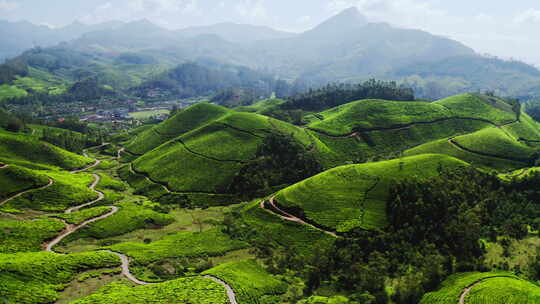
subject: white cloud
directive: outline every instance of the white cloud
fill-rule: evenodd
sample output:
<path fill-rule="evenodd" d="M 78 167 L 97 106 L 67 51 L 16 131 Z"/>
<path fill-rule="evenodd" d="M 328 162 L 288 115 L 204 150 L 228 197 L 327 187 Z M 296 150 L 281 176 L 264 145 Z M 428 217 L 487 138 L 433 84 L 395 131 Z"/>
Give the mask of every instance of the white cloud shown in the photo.
<path fill-rule="evenodd" d="M 312 21 L 312 17 L 310 16 L 302 16 L 297 19 L 297 24 L 303 24 L 310 23 Z"/>
<path fill-rule="evenodd" d="M 247 21 L 249 21 L 257 23 L 261 23 L 261 21 L 267 21 L 270 19 L 264 4 L 264 0 L 241 0 L 237 5 L 236 3 L 235 9 L 236 13 L 242 17 Z"/>
<path fill-rule="evenodd" d="M 20 6 L 19 5 L 17 2 L 5 0 L 0 0 L 0 10 L 11 11 L 16 9 Z"/>
<path fill-rule="evenodd" d="M 197 0 L 119 0 L 107 2 L 97 7 L 93 11 L 82 18 L 81 21 L 88 23 L 98 23 L 110 20 L 114 20 L 131 21 L 144 18 L 153 19 L 158 23 L 162 17 L 169 16 L 175 14 L 187 14 L 194 15 L 199 14 Z"/>
<path fill-rule="evenodd" d="M 518 24 L 530 22 L 540 22 L 540 10 L 539 10 L 531 8 L 517 14 L 514 18 L 513 21 Z"/>

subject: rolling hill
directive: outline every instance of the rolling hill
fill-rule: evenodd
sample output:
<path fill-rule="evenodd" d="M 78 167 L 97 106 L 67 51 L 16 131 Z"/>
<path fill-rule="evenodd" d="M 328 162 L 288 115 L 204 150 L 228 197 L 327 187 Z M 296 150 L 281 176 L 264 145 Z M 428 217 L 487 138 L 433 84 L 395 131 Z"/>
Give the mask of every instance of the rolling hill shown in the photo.
<path fill-rule="evenodd" d="M 67 151 L 50 144 L 37 140 L 32 136 L 4 131 L 0 129 L 0 161 L 9 164 L 15 164 L 31 168 L 44 169 L 60 169 L 73 170 L 85 167 L 94 162 L 90 159 Z"/>
<path fill-rule="evenodd" d="M 275 195 L 275 202 L 279 208 L 317 226 L 329 231 L 336 231 L 342 233 L 358 228 L 369 230 L 385 228 L 386 222 L 386 202 L 390 187 L 401 180 L 406 179 L 426 179 L 437 174 L 441 168 L 451 169 L 469 165 L 464 162 L 452 157 L 432 154 L 425 154 L 419 156 L 379 162 L 338 167 L 324 172 L 280 191 Z"/>
<path fill-rule="evenodd" d="M 450 277 L 442 283 L 441 288 L 437 291 L 426 294 L 421 300 L 420 304 L 447 304 L 456 303 L 457 299 L 461 303 L 490 303 L 499 304 L 535 303 L 540 301 L 540 287 L 533 283 L 522 279 L 511 273 L 496 272 L 490 273 L 462 273 L 454 275 Z"/>
<path fill-rule="evenodd" d="M 216 105 L 201 103 L 185 109 L 166 121 L 137 135 L 126 147 L 126 151 L 135 159 L 129 169 L 131 177 L 138 176 L 139 189 L 148 188 L 158 196 L 169 194 L 202 195 L 225 195 L 225 200 L 239 190 L 233 190 L 245 174 L 254 180 L 257 173 L 270 168 L 253 169 L 263 157 L 260 149 L 272 134 L 291 134 L 291 140 L 299 145 L 302 155 L 310 155 L 321 169 L 329 169 L 341 165 L 379 159 L 396 158 L 402 153 L 408 156 L 433 153 L 446 154 L 482 167 L 503 170 L 513 170 L 533 165 L 538 157 L 538 150 L 534 144 L 526 142 L 523 138 L 534 140 L 540 130 L 539 126 L 525 114 L 519 114 L 520 121 L 513 105 L 502 99 L 483 95 L 464 94 L 430 103 L 375 100 L 361 100 L 307 116 L 308 125 L 302 128 L 257 114 L 230 110 Z M 272 183 L 269 188 L 286 186 L 287 183 Z"/>
<path fill-rule="evenodd" d="M 183 193 L 187 194 L 230 195 L 236 194 L 232 188 L 236 179 L 241 178 L 240 171 L 256 164 L 256 160 L 263 158 L 261 149 L 270 137 L 281 134 L 289 135 L 299 154 L 310 154 L 311 138 L 308 131 L 280 121 L 256 114 L 238 112 L 214 105 L 201 103 L 181 111 L 173 117 L 151 129 L 143 132 L 126 146 L 126 152 L 139 156 L 132 164 L 131 171 L 148 177 L 153 182 L 163 185 L 167 192 Z M 266 167 L 266 170 L 281 170 L 278 168 Z M 281 184 L 273 184 L 269 187 L 278 186 Z"/>

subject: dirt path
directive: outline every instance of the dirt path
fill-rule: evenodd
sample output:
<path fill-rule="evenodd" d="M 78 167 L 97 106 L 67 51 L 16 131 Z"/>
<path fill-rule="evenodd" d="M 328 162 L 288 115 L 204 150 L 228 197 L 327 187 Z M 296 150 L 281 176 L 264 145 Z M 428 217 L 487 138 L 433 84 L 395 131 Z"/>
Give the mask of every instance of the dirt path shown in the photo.
<path fill-rule="evenodd" d="M 97 166 L 101 163 L 101 160 L 96 159 L 94 163 L 83 168 L 78 170 L 71 171 L 70 173 L 76 174 L 79 173 L 86 171 Z"/>
<path fill-rule="evenodd" d="M 81 209 L 96 203 L 104 199 L 105 196 L 102 192 L 95 190 L 95 188 L 99 182 L 100 182 L 101 178 L 98 174 L 93 174 L 95 180 L 94 181 L 88 188 L 98 194 L 98 198 L 90 202 L 77 206 L 70 208 L 65 211 L 66 215 L 80 210 Z"/>
<path fill-rule="evenodd" d="M 129 267 L 129 258 L 125 255 L 121 253 L 109 250 L 102 250 L 102 251 L 110 253 L 116 255 L 120 258 L 122 265 L 121 263 L 122 275 L 124 276 L 132 282 L 137 285 L 147 285 L 156 284 L 154 283 L 153 283 L 142 281 L 138 279 L 130 272 Z"/>
<path fill-rule="evenodd" d="M 47 185 L 37 188 L 27 190 L 19 193 L 13 196 L 2 201 L 0 201 L 0 206 L 10 201 L 27 193 L 32 191 L 36 191 L 45 189 L 53 185 L 54 183 L 54 179 L 53 181 L 50 177 Z"/>
<path fill-rule="evenodd" d="M 45 250 L 51 252 L 55 252 L 51 249 L 64 239 L 64 238 L 89 224 L 106 218 L 118 212 L 119 211 L 118 207 L 112 206 L 107 206 L 111 208 L 111 211 L 107 213 L 97 217 L 88 220 L 76 226 L 68 223 L 64 220 L 61 221 L 66 225 L 66 229 L 59 235 L 45 246 Z"/>
<path fill-rule="evenodd" d="M 480 279 L 472 284 L 464 288 L 459 298 L 459 304 L 465 304 L 465 301 L 466 297 L 470 292 L 473 288 L 487 280 L 497 278 L 508 278 L 517 279 L 516 277 L 501 275 L 499 276 L 493 276 Z"/>
<path fill-rule="evenodd" d="M 125 149 L 124 147 L 120 149 L 119 149 L 117 153 L 117 157 L 116 157 L 119 161 L 121 157 L 121 155 L 124 151 L 125 153 Z"/>
<path fill-rule="evenodd" d="M 485 157 L 488 157 L 500 159 L 504 160 L 509 161 L 517 162 L 527 164 L 529 160 L 508 157 L 491 154 L 472 150 L 463 146 L 456 141 L 455 142 L 455 138 L 450 138 L 448 141 L 449 144 L 461 151 L 474 154 Z"/>
<path fill-rule="evenodd" d="M 227 292 L 227 296 L 230 304 L 238 304 L 237 300 L 236 299 L 235 293 L 231 286 L 225 282 L 218 278 L 213 276 L 207 275 L 206 275 L 203 277 L 211 280 L 225 287 L 225 288 Z"/>
<path fill-rule="evenodd" d="M 9 167 L 9 165 L 7 164 L 2 164 L 0 167 L 0 169 L 3 169 Z"/>
<path fill-rule="evenodd" d="M 315 229 L 337 238 L 338 237 L 336 233 L 322 229 L 311 224 L 306 222 L 303 220 L 280 209 L 275 203 L 275 195 L 268 200 L 268 201 L 263 200 L 260 204 L 260 207 L 265 210 L 269 212 L 278 216 L 284 220 L 298 223 L 309 226 Z M 271 208 L 267 208 L 265 204 L 267 202 L 270 204 Z M 272 209 L 273 209 L 279 212 L 274 212 Z"/>
<path fill-rule="evenodd" d="M 167 193 L 171 193 L 174 191 L 171 191 L 168 187 L 161 183 L 156 182 L 151 179 L 147 175 L 136 172 L 133 167 L 133 163 L 130 163 L 129 166 L 130 173 L 131 173 L 135 175 L 143 176 L 149 183 L 160 185 Z"/>
<path fill-rule="evenodd" d="M 354 137 L 361 133 L 365 133 L 377 131 L 389 131 L 402 130 L 410 128 L 414 126 L 420 125 L 424 125 L 433 124 L 446 121 L 457 120 L 462 120 L 477 121 L 492 125 L 499 128 L 512 124 L 517 122 L 517 120 L 501 124 L 497 124 L 494 122 L 486 119 L 467 117 L 445 117 L 447 118 L 442 118 L 431 121 L 417 122 L 413 122 L 405 124 L 388 127 L 383 127 L 361 128 L 353 132 L 345 134 L 332 134 L 325 131 L 304 126 L 307 129 L 320 134 L 335 138 L 343 138 Z"/>

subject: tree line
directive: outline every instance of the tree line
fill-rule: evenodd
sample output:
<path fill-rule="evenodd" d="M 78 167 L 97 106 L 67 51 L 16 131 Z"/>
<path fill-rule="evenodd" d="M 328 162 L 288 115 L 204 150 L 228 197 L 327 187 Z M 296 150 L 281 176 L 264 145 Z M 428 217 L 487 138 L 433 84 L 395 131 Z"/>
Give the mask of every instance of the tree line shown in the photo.
<path fill-rule="evenodd" d="M 540 257 L 531 260 L 527 268 L 518 267 L 511 269 L 504 263 L 497 265 L 486 265 L 484 258 L 486 251 L 484 240 L 500 243 L 504 248 L 509 239 L 522 239 L 528 235 L 528 229 L 540 229 L 540 204 L 537 199 L 540 194 L 540 174 L 533 174 L 508 181 L 503 181 L 495 175 L 470 168 L 447 170 L 440 168 L 440 176 L 428 180 L 408 180 L 393 186 L 387 201 L 388 226 L 380 231 L 368 231 L 357 229 L 338 239 L 330 246 L 314 243 L 310 253 L 283 247 L 272 241 L 263 233 L 251 230 L 243 220 L 241 211 L 227 215 L 224 221 L 224 231 L 237 238 L 242 238 L 250 242 L 257 248 L 256 253 L 264 261 L 269 271 L 292 278 L 300 278 L 303 283 L 291 284 L 296 290 L 296 296 L 290 298 L 288 303 L 296 303 L 299 299 L 313 294 L 319 287 L 324 286 L 349 297 L 351 303 L 374 304 L 385 304 L 391 301 L 397 304 L 416 304 L 426 292 L 435 290 L 446 277 L 457 272 L 498 270 L 511 270 L 534 282 L 540 279 Z M 390 295 L 387 291 L 388 282 L 392 282 L 394 292 Z"/>
<path fill-rule="evenodd" d="M 286 103 L 282 105 L 282 108 L 290 110 L 296 109 L 300 109 L 308 111 L 319 111 L 334 107 L 354 101 L 364 99 L 380 99 L 402 101 L 415 101 L 414 91 L 412 89 L 397 85 L 397 83 L 392 81 L 388 82 L 372 79 L 365 82 L 357 84 L 348 84 L 344 83 L 330 84 L 318 89 L 310 89 L 306 92 L 289 97 Z"/>

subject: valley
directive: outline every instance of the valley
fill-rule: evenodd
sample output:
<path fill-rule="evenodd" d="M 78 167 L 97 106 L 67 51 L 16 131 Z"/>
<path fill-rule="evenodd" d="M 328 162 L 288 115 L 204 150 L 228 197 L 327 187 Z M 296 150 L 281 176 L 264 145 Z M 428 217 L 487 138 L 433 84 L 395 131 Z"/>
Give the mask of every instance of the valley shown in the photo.
<path fill-rule="evenodd" d="M 53 10 L 44 4 L 0 0 L 0 257 L 0 303 L 35 304 L 421 304 L 540 304 L 540 69 L 509 56 L 497 57 L 483 52 L 491 48 L 537 58 L 526 30 L 535 26 L 537 9 L 518 3 L 477 7 L 475 3 L 411 1 L 295 1 L 285 5 L 278 1 L 235 1 L 209 4 L 203 1 L 111 1 L 106 3 L 58 1 Z M 243 23 L 228 22 L 232 15 Z M 529 8 L 520 13 L 512 7 Z"/>
<path fill-rule="evenodd" d="M 429 103 L 361 100 L 305 116 L 308 125 L 301 127 L 259 114 L 236 111 L 215 105 L 200 103 L 182 110 L 162 123 L 114 135 L 105 142 L 84 150 L 78 155 L 37 140 L 31 128 L 22 134 L 1 130 L 0 139 L 5 143 L 0 150 L 2 186 L 0 213 L 2 246 L 0 257 L 17 263 L 0 263 L 1 292 L 16 303 L 145 303 L 150 300 L 165 303 L 197 299 L 198 303 L 283 303 L 297 283 L 287 286 L 289 276 L 280 274 L 278 263 L 285 263 L 294 269 L 293 261 L 279 262 L 282 258 L 300 256 L 318 266 L 314 249 L 325 252 L 336 246 L 351 245 L 372 233 L 385 235 L 400 226 L 403 219 L 395 218 L 395 190 L 410 183 L 422 183 L 464 170 L 483 179 L 507 180 L 509 188 L 535 181 L 537 157 L 535 140 L 540 137 L 540 124 L 502 99 L 485 95 L 465 94 Z M 452 285 L 425 295 L 420 303 L 467 303 L 496 284 L 495 279 L 514 278 L 513 273 L 465 281 Z M 477 195 L 491 195 L 497 188 L 487 189 L 490 182 L 478 184 Z M 518 290 L 534 290 L 533 284 L 520 279 Z M 492 178 L 487 172 L 509 173 Z M 525 270 L 534 265 L 526 262 L 520 264 Z M 492 246 L 504 244 L 502 235 Z M 76 295 L 70 289 L 73 284 L 79 286 Z M 37 148 L 48 152 L 38 155 L 33 153 Z M 452 287 L 456 297 L 443 289 Z M 492 271 L 510 271 L 499 266 Z M 401 285 L 386 281 L 397 289 Z M 534 240 L 538 237 L 530 234 L 527 238 Z M 65 263 L 65 270 L 55 268 Z M 78 265 L 80 258 L 89 260 Z"/>

